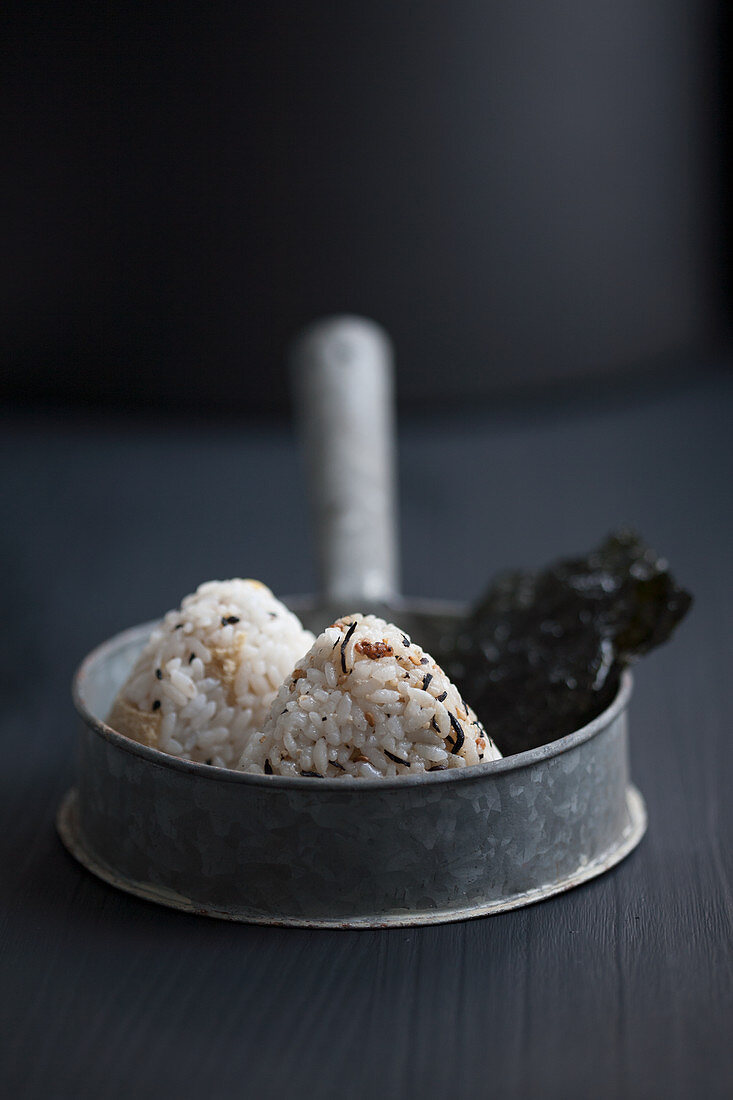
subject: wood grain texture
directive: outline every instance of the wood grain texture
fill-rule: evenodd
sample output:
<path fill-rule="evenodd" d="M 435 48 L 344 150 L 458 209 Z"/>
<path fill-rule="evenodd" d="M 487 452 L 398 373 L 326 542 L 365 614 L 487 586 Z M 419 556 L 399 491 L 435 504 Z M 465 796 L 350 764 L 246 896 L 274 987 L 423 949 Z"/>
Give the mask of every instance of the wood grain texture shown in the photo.
<path fill-rule="evenodd" d="M 641 1100 L 730 1097 L 733 1087 L 733 842 L 731 672 L 733 524 L 729 506 L 733 379 L 718 377 L 667 392 L 572 408 L 556 406 L 442 422 L 413 419 L 402 426 L 401 453 L 404 576 L 410 594 L 472 596 L 494 569 L 513 563 L 529 565 L 592 545 L 611 526 L 628 519 L 668 556 L 698 599 L 678 638 L 640 667 L 631 708 L 632 772 L 649 805 L 650 829 L 640 848 L 618 868 L 595 882 L 534 907 L 464 924 L 382 932 L 323 932 L 230 925 L 168 911 L 113 891 L 79 868 L 61 849 L 52 826 L 58 801 L 73 777 L 74 718 L 67 688 L 74 665 L 91 646 L 120 628 L 158 615 L 204 577 L 238 574 L 261 576 L 279 593 L 312 587 L 311 563 L 302 555 L 305 517 L 295 446 L 287 431 L 206 430 L 6 418 L 0 450 L 2 464 L 3 696 L 0 786 L 0 1077 L 8 1097 L 355 1097 L 629 1098 Z M 468 543 L 435 513 L 435 499 L 469 522 L 475 537 Z"/>

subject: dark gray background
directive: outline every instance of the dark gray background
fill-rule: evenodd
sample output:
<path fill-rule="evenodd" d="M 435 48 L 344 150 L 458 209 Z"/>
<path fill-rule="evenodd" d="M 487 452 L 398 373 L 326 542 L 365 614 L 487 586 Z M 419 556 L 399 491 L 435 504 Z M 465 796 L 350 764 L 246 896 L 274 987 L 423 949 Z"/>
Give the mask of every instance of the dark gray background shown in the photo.
<path fill-rule="evenodd" d="M 405 406 L 491 395 L 496 389 L 631 371 L 694 370 L 699 357 L 727 340 L 730 235 L 724 155 L 729 123 L 729 5 L 720 0 L 461 0 L 398 4 L 385 0 L 303 4 L 295 0 L 57 4 L 10 2 L 2 30 L 3 241 L 0 251 L 0 375 L 5 398 L 33 403 L 236 408 L 243 412 L 284 407 L 283 351 L 292 334 L 319 314 L 348 311 L 372 316 L 392 332 L 399 355 L 399 391 Z"/>
<path fill-rule="evenodd" d="M 377 932 L 314 932 L 230 925 L 166 910 L 113 891 L 74 864 L 54 834 L 55 809 L 74 776 L 75 719 L 68 690 L 72 669 L 88 649 L 121 628 L 157 616 L 204 578 L 242 574 L 264 578 L 280 595 L 313 584 L 297 450 L 289 430 L 235 422 L 206 426 L 97 415 L 88 419 L 14 414 L 1 420 L 0 552 L 3 700 L 0 784 L 0 1072 L 6 1095 L 30 1100 L 147 1097 L 367 1098 L 394 1097 L 577 1100 L 724 1100 L 733 1091 L 733 805 L 730 795 L 733 743 L 730 735 L 733 524 L 730 511 L 732 378 L 709 373 L 695 382 L 607 390 L 601 398 L 496 406 L 492 415 L 413 415 L 403 420 L 400 444 L 404 587 L 410 594 L 467 598 L 477 593 L 493 570 L 584 550 L 618 522 L 634 522 L 670 561 L 697 601 L 675 640 L 640 665 L 630 712 L 632 772 L 647 801 L 651 826 L 640 848 L 611 874 L 535 907 L 464 924 Z"/>

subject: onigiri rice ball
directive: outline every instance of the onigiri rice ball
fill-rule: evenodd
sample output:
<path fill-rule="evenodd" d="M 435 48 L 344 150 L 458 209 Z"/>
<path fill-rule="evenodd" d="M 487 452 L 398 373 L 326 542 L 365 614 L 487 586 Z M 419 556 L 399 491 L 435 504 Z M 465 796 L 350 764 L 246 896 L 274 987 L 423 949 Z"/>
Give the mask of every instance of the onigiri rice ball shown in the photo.
<path fill-rule="evenodd" d="M 321 634 L 281 686 L 262 731 L 254 734 L 245 747 L 239 767 L 246 772 L 294 776 L 333 777 L 385 777 L 456 768 L 498 758 L 502 755 L 485 733 L 477 717 L 436 662 L 396 626 L 372 615 L 353 614 L 338 620 Z"/>
<path fill-rule="evenodd" d="M 314 637 L 265 585 L 253 579 L 206 582 L 183 600 L 179 609 L 170 611 L 155 629 L 114 703 L 107 722 L 112 728 L 139 742 L 176 756 L 222 767 L 235 767 L 252 732 L 261 730 L 279 686 L 312 644 Z"/>

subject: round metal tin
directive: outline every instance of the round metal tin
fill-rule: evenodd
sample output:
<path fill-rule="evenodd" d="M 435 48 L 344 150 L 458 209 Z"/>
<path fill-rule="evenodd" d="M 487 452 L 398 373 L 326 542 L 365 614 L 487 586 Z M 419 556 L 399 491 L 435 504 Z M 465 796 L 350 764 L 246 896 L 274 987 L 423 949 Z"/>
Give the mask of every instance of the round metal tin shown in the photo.
<path fill-rule="evenodd" d="M 638 844 L 647 826 L 643 799 L 629 781 L 627 711 L 633 679 L 627 671 L 613 704 L 586 727 L 538 749 L 464 769 L 390 779 L 321 779 L 254 776 L 171 757 L 126 738 L 107 726 L 103 719 L 151 629 L 149 623 L 116 636 L 92 652 L 81 665 L 74 682 L 74 700 L 81 719 L 78 786 L 67 794 L 58 814 L 58 830 L 69 852 L 93 873 L 116 887 L 163 905 L 230 920 L 279 925 L 356 928 L 428 924 L 482 916 L 532 903 L 583 883 L 615 865 Z M 431 631 L 457 608 L 405 600 L 402 606 L 416 635 L 422 620 Z"/>

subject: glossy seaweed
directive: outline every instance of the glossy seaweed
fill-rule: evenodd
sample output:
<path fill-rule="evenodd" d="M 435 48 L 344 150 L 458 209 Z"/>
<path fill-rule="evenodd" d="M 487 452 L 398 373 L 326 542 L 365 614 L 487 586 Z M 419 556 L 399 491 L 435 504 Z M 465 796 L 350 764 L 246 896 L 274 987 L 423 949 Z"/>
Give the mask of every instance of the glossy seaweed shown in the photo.
<path fill-rule="evenodd" d="M 675 582 L 665 562 L 633 532 L 621 529 L 584 557 L 562 560 L 539 572 L 511 571 L 497 579 L 467 617 L 442 639 L 439 660 L 505 756 L 536 747 L 579 729 L 609 705 L 617 690 L 622 669 L 668 639 L 691 605 L 693 597 Z"/>

